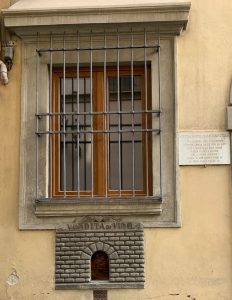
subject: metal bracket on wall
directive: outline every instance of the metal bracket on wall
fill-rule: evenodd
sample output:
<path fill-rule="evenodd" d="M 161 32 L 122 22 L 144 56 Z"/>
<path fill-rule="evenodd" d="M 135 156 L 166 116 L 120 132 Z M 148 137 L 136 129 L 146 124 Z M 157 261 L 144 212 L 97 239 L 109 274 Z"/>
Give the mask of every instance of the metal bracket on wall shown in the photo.
<path fill-rule="evenodd" d="M 2 59 L 4 62 L 6 66 L 8 71 L 10 71 L 12 67 L 13 63 L 14 51 L 14 46 L 16 46 L 16 42 L 11 40 L 6 40 L 8 41 L 2 41 L 1 44 L 1 55 Z"/>

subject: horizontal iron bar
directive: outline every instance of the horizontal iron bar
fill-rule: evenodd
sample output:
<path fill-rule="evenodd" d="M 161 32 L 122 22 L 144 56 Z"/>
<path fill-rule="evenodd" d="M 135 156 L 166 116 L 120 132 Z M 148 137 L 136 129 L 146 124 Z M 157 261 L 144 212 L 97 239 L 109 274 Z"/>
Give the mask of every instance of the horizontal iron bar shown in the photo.
<path fill-rule="evenodd" d="M 71 144 L 76 145 L 77 143 L 77 141 L 67 141 L 66 139 L 65 144 Z M 133 143 L 133 141 L 131 140 L 121 140 L 121 144 L 128 143 Z M 79 144 L 91 144 L 91 141 L 81 141 L 80 139 Z M 109 143 L 112 144 L 116 144 L 120 143 L 118 141 L 114 141 L 110 140 Z M 139 140 L 135 140 L 134 143 L 140 143 L 143 141 Z M 65 142 L 61 141 L 59 142 L 62 144 Z"/>
<path fill-rule="evenodd" d="M 66 125 L 66 128 L 75 128 L 78 126 L 76 125 L 80 125 L 79 126 L 83 131 L 83 128 L 88 128 L 90 127 L 91 129 L 91 124 L 80 124 L 79 122 L 79 124 Z M 121 123 L 121 127 L 131 127 L 132 125 L 132 124 L 130 123 Z M 119 124 L 111 124 L 110 122 L 109 126 L 110 128 L 113 127 L 119 127 Z M 142 125 L 141 124 L 141 123 L 134 123 L 133 125 L 135 126 L 137 127 Z M 63 124 L 61 124 L 61 127 L 63 127 Z M 67 129 L 66 131 L 68 132 Z"/>
<path fill-rule="evenodd" d="M 120 114 L 118 115 L 127 114 L 140 114 L 144 113 L 161 114 L 161 111 L 159 110 L 142 110 L 138 111 L 119 111 L 101 112 L 68 112 L 62 113 L 64 112 L 45 113 L 41 113 L 35 114 L 36 117 L 51 116 L 64 116 L 69 115 L 78 116 L 85 115 L 89 116 L 94 115 L 103 115 Z"/>
<path fill-rule="evenodd" d="M 134 195 L 136 196 L 122 194 L 120 197 L 108 195 L 107 197 L 97 196 L 91 197 L 88 195 L 82 195 L 81 197 L 75 196 L 71 196 L 68 198 L 56 197 L 58 198 L 39 198 L 35 199 L 36 204 L 37 203 L 46 204 L 52 203 L 57 204 L 67 204 L 67 203 L 71 204 L 77 202 L 86 202 L 87 199 L 96 201 L 98 201 L 94 203 L 96 204 L 102 200 L 103 202 L 107 201 L 107 204 L 112 201 L 130 201 L 134 203 L 136 201 L 152 201 L 157 202 L 155 201 L 161 202 L 162 200 L 162 196 L 160 195 L 149 196 L 147 195 Z"/>
<path fill-rule="evenodd" d="M 107 133 L 111 134 L 116 133 L 121 133 L 138 132 L 154 132 L 159 133 L 162 131 L 159 129 L 130 129 L 126 130 L 88 130 L 80 131 L 82 130 L 76 131 L 40 131 L 34 132 L 37 134 L 35 135 L 50 134 L 65 134 L 63 135 L 70 134 L 76 134 L 101 133 Z"/>
<path fill-rule="evenodd" d="M 108 47 L 99 47 L 75 48 L 38 48 L 37 47 L 36 52 L 40 53 L 45 52 L 63 52 L 70 51 L 68 52 L 75 51 L 98 51 L 113 50 L 117 50 L 136 49 L 146 49 L 150 48 L 151 49 L 156 49 L 158 52 L 158 50 L 160 47 L 160 45 L 150 45 L 136 46 L 132 46 L 128 45 L 130 46 Z"/>

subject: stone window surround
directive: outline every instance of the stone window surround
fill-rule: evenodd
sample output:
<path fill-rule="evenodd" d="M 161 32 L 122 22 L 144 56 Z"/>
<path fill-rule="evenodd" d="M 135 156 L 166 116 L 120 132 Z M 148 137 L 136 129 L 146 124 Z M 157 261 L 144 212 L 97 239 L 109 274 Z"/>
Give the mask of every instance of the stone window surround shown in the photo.
<path fill-rule="evenodd" d="M 50 16 L 55 16 L 58 18 L 56 22 L 64 25 L 71 29 L 76 21 L 82 26 L 88 26 L 89 23 L 111 23 L 124 24 L 130 22 L 134 23 L 133 26 L 140 26 L 141 19 L 146 27 L 150 27 L 152 23 L 158 25 L 161 36 L 161 47 L 163 42 L 168 44 L 166 53 L 162 60 L 163 69 L 166 70 L 163 75 L 166 80 L 165 87 L 163 87 L 163 98 L 166 90 L 170 90 L 172 94 L 166 95 L 173 104 L 171 109 L 174 116 L 176 102 L 176 80 L 175 76 L 176 54 L 176 40 L 175 36 L 181 32 L 186 27 L 190 5 L 182 2 L 182 4 L 149 7 L 124 7 L 112 9 L 106 8 L 97 9 L 91 8 L 77 11 L 73 10 L 59 11 L 55 10 L 49 11 L 30 11 L 25 12 L 4 10 L 5 25 L 21 37 L 22 41 L 23 56 L 22 101 L 22 134 L 21 139 L 20 210 L 20 229 L 53 229 L 61 222 L 69 221 L 78 216 L 82 216 L 88 214 L 96 215 L 105 210 L 106 214 L 124 216 L 125 220 L 132 221 L 140 217 L 139 221 L 143 221 L 144 227 L 180 227 L 180 222 L 177 187 L 177 168 L 175 154 L 176 146 L 174 142 L 171 147 L 173 155 L 173 159 L 172 164 L 173 168 L 169 169 L 169 181 L 165 177 L 163 181 L 167 187 L 172 180 L 174 183 L 170 193 L 164 194 L 163 205 L 147 201 L 146 205 L 137 201 L 124 201 L 124 204 L 119 200 L 114 202 L 110 200 L 106 203 L 99 202 L 97 207 L 94 200 L 90 200 L 87 206 L 83 201 L 62 201 L 54 200 L 52 204 L 47 202 L 41 203 L 36 203 L 34 210 L 33 200 L 25 195 L 26 186 L 25 177 L 26 164 L 25 157 L 25 142 L 30 137 L 25 134 L 25 126 L 27 119 L 24 115 L 30 107 L 27 100 L 32 92 L 26 78 L 28 76 L 29 68 L 30 48 L 35 41 L 34 36 L 39 27 L 30 27 L 37 23 L 40 26 L 47 25 L 39 28 L 46 31 L 48 26 L 54 25 L 54 21 Z M 173 130 L 171 136 L 175 136 L 175 119 L 172 125 Z M 48 84 L 44 78 L 44 87 L 47 88 Z M 55 23 L 56 27 L 51 27 L 56 30 L 59 26 Z M 102 13 L 100 21 L 98 13 Z M 141 212 L 140 209 L 142 204 L 143 208 Z M 138 18 L 138 11 L 141 18 Z M 30 116 L 34 117 L 34 113 Z"/>

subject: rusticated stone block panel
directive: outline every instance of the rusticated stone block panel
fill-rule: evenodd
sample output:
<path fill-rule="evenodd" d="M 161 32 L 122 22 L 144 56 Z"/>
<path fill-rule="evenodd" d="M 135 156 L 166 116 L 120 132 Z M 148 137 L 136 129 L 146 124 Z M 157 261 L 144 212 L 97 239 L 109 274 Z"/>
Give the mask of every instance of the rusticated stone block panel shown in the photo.
<path fill-rule="evenodd" d="M 125 223 L 110 219 L 106 220 L 92 217 L 84 219 L 82 223 L 74 223 L 67 225 L 67 228 L 56 229 L 56 269 L 55 280 L 57 289 L 94 288 L 143 288 L 144 284 L 144 237 L 143 228 L 140 223 Z M 109 261 L 109 281 L 100 281 L 91 280 L 91 256 L 98 251 L 103 251 L 108 255 Z"/>

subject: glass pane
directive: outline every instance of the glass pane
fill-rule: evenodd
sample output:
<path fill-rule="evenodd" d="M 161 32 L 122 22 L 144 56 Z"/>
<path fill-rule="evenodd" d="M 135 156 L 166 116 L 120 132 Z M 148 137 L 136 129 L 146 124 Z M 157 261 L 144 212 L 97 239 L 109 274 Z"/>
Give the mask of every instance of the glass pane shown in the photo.
<path fill-rule="evenodd" d="M 60 131 L 66 130 L 66 135 L 62 134 L 60 136 L 60 184 L 61 190 L 64 190 L 64 175 L 66 179 L 66 191 L 74 191 L 78 190 L 78 164 L 79 166 L 79 183 L 80 191 L 91 191 L 91 185 L 91 134 L 88 132 L 91 128 L 91 118 L 87 115 L 82 115 L 78 116 L 71 113 L 76 112 L 90 112 L 90 78 L 82 77 L 79 80 L 79 99 L 77 95 L 77 78 L 65 78 L 65 88 L 64 85 L 64 81 L 62 78 L 61 81 L 60 112 L 66 112 L 65 120 L 61 116 L 60 121 Z M 66 169 L 66 174 L 64 174 L 64 169 Z M 76 132 L 79 128 L 79 134 Z M 77 148 L 79 140 L 79 149 Z M 64 101 L 65 103 L 65 111 L 64 108 Z M 64 96 L 64 90 L 65 92 L 65 99 Z"/>
<path fill-rule="evenodd" d="M 109 92 L 109 112 L 121 112 L 121 114 L 110 114 L 109 119 L 109 130 L 116 132 L 109 135 L 109 172 L 110 176 L 109 183 L 111 190 L 119 190 L 121 181 L 121 190 L 133 190 L 133 172 L 134 174 L 134 188 L 140 191 L 143 187 L 143 166 L 142 133 L 132 133 L 132 130 L 140 130 L 142 127 L 142 112 L 141 114 L 142 105 L 141 76 L 135 75 L 132 81 L 132 77 L 127 75 L 121 75 L 118 81 L 118 76 L 111 76 L 108 78 Z M 132 113 L 133 109 L 136 113 Z M 132 83 L 133 81 L 133 90 L 132 87 Z M 118 82 L 119 80 L 119 88 L 118 86 Z"/>

